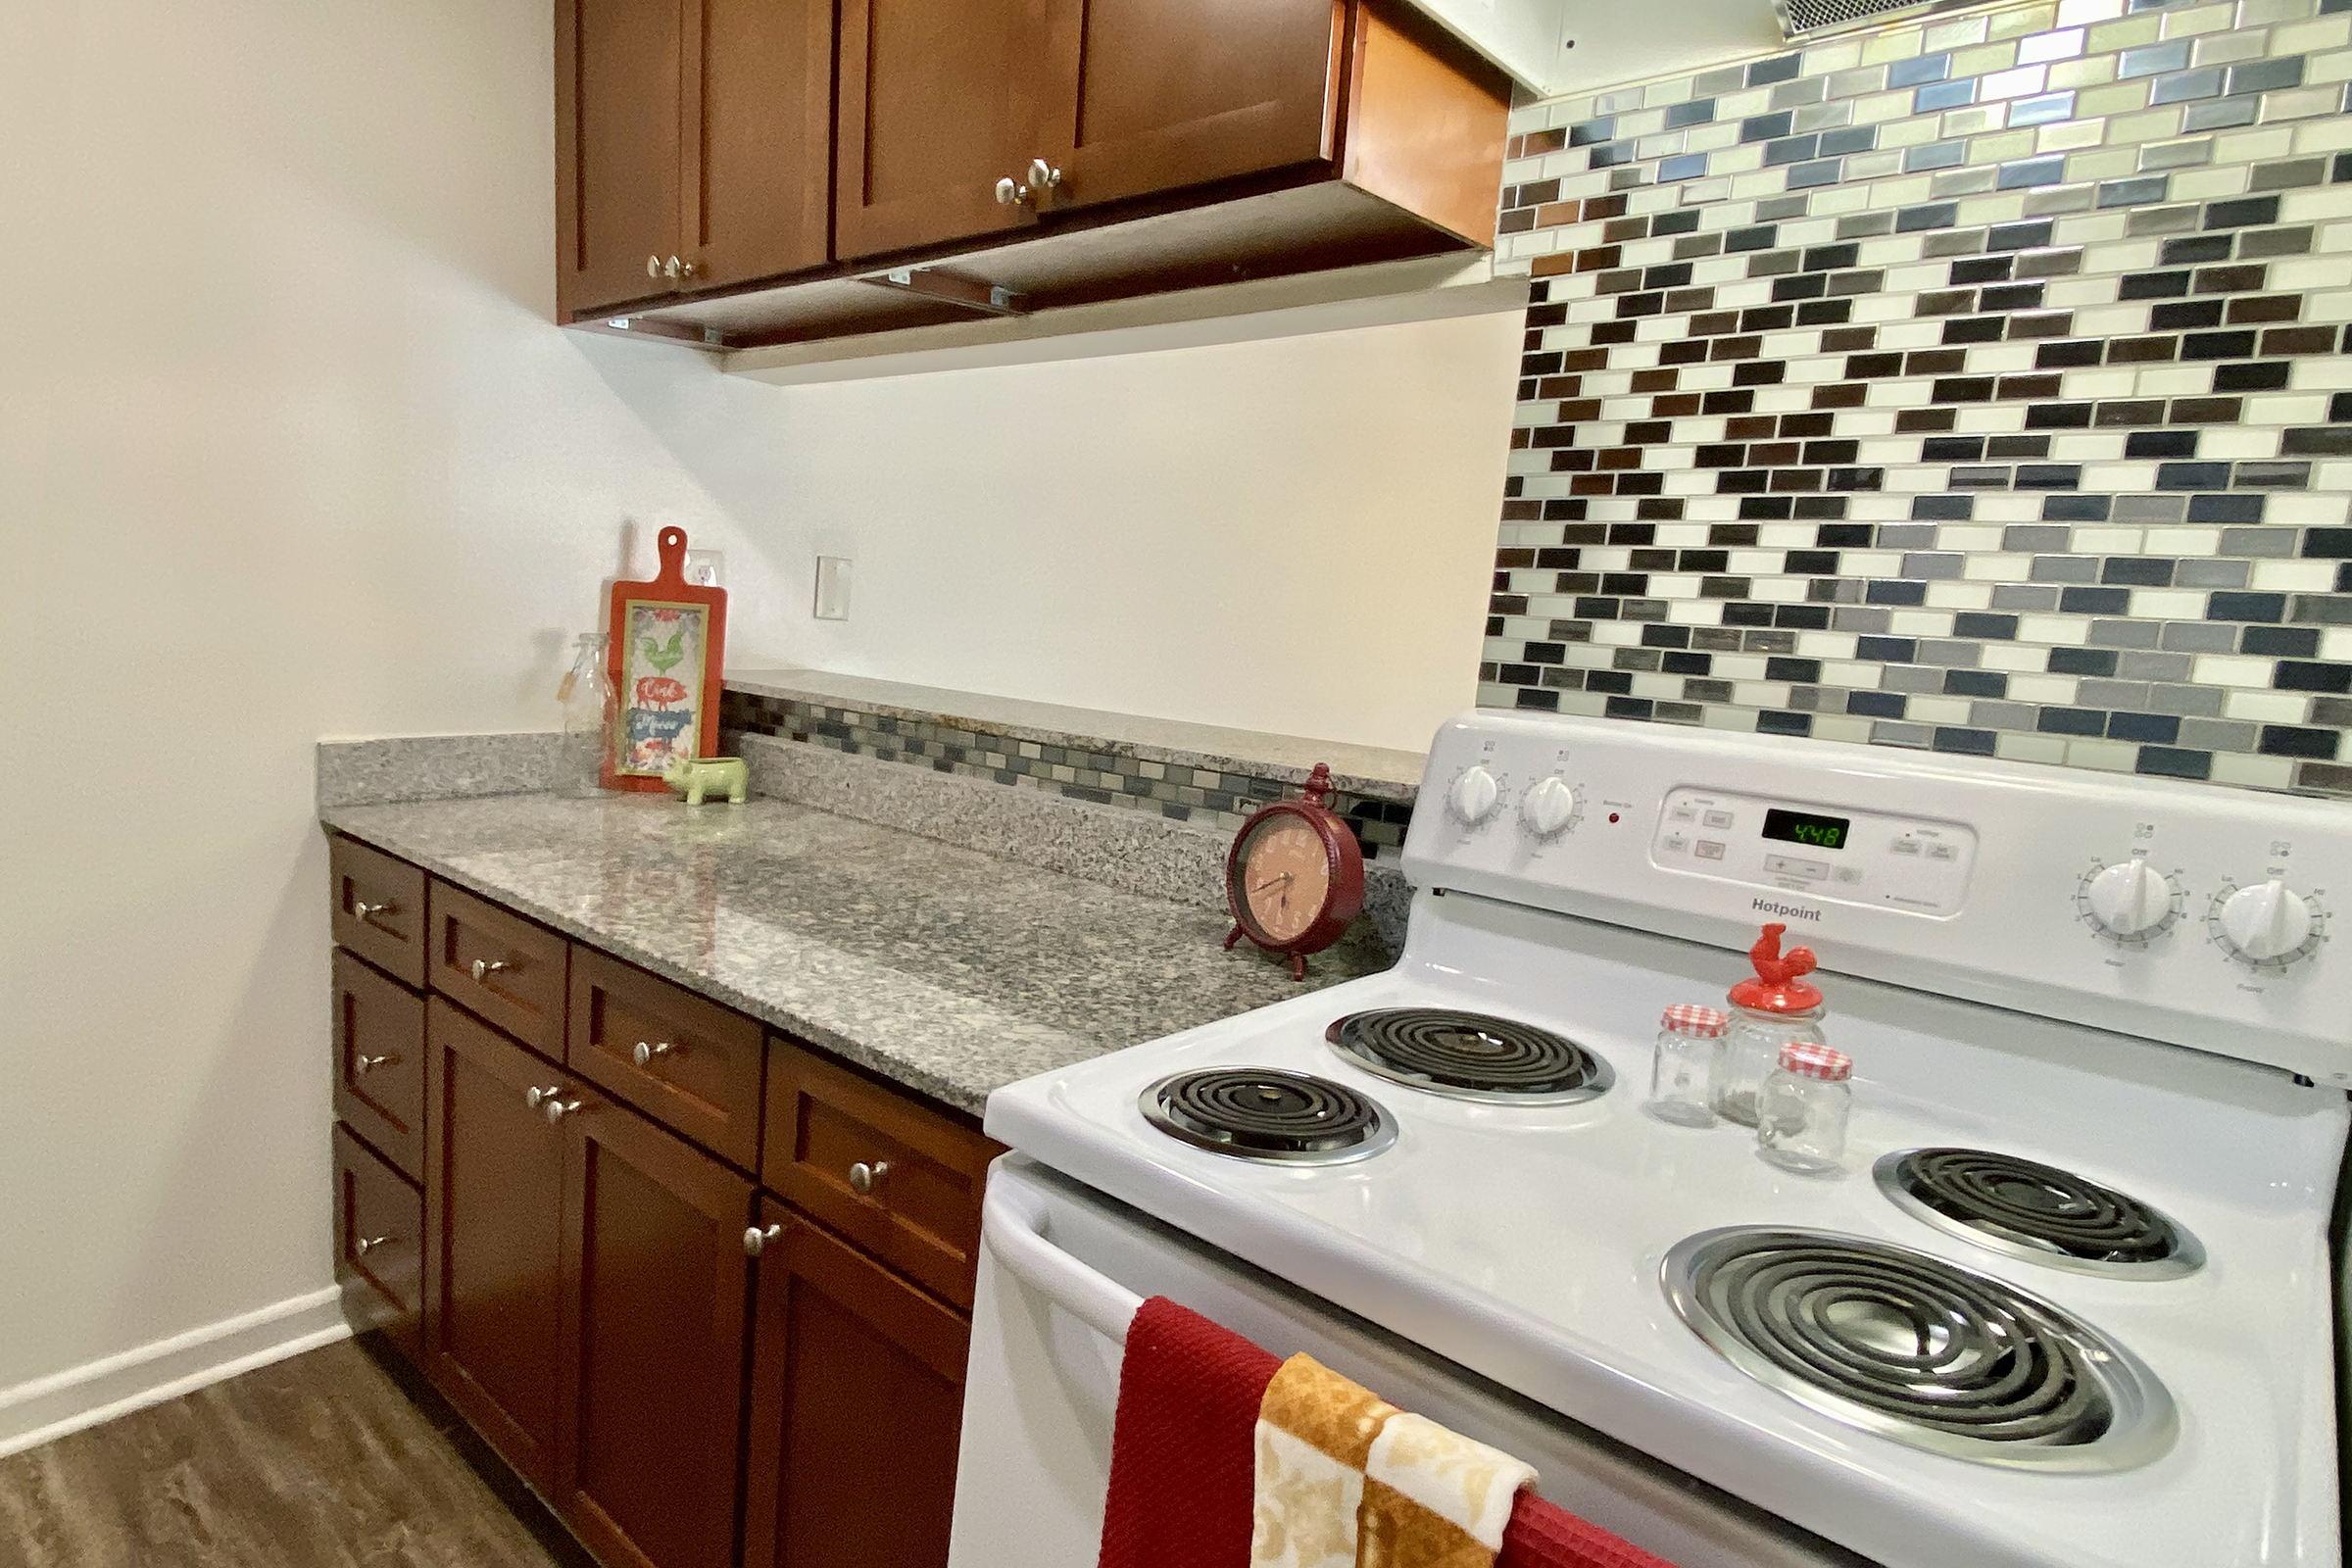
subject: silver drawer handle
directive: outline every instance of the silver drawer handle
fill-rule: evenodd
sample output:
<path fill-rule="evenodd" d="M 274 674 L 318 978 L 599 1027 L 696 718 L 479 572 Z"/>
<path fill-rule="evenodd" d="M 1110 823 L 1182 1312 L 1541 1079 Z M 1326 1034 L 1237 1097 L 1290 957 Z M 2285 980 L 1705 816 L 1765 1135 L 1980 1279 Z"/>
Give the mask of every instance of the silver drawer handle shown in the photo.
<path fill-rule="evenodd" d="M 853 1192 L 860 1196 L 868 1196 L 883 1182 L 891 1168 L 887 1161 L 862 1162 L 852 1163 L 847 1172 L 848 1183 Z"/>
<path fill-rule="evenodd" d="M 354 1059 L 354 1074 L 365 1075 L 378 1068 L 397 1061 L 398 1057 L 393 1054 L 388 1054 L 374 1055 L 359 1054 Z"/>
<path fill-rule="evenodd" d="M 677 1049 L 667 1041 L 651 1043 L 640 1041 L 633 1048 L 632 1058 L 637 1066 L 646 1067 L 657 1058 L 672 1054 Z"/>
<path fill-rule="evenodd" d="M 391 902 L 371 903 L 362 900 L 355 900 L 353 906 L 353 913 L 356 918 L 364 922 L 370 921 L 374 915 L 397 912 L 398 905 Z"/>
<path fill-rule="evenodd" d="M 543 1087 L 534 1086 L 527 1089 L 523 1097 L 527 1107 L 535 1110 L 540 1109 L 549 1102 L 560 1099 L 564 1091 L 561 1085 Z"/>
<path fill-rule="evenodd" d="M 372 1250 L 390 1244 L 395 1238 L 389 1234 L 380 1236 L 357 1239 L 354 1244 L 354 1251 L 356 1256 L 364 1256 Z"/>
<path fill-rule="evenodd" d="M 577 1099 L 565 1100 L 551 1097 L 543 1102 L 541 1108 L 551 1126 L 559 1124 L 567 1115 L 583 1109 L 583 1102 Z"/>
<path fill-rule="evenodd" d="M 509 971 L 514 966 L 504 960 L 485 960 L 477 958 L 470 963 L 470 973 L 473 980 L 483 982 L 489 974 Z"/>
<path fill-rule="evenodd" d="M 782 1223 L 770 1223 L 764 1227 L 753 1226 L 745 1231 L 743 1239 L 744 1250 L 748 1256 L 757 1257 L 761 1255 L 767 1246 L 779 1239 L 783 1231 Z"/>

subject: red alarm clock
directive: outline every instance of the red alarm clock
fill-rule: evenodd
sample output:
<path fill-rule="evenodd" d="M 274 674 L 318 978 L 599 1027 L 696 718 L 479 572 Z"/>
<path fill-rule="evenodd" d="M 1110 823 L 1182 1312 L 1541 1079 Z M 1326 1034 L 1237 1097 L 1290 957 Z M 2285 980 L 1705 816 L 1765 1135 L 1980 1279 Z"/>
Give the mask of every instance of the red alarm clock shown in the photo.
<path fill-rule="evenodd" d="M 1364 884 L 1361 850 L 1348 824 L 1324 807 L 1333 789 L 1328 765 L 1318 762 L 1304 785 L 1301 800 L 1271 803 L 1253 813 L 1239 830 L 1226 860 L 1226 891 L 1235 925 L 1223 944 L 1228 950 L 1245 937 L 1264 950 L 1289 956 L 1294 979 L 1304 979 L 1304 956 L 1327 949 L 1344 934 L 1361 909 Z"/>

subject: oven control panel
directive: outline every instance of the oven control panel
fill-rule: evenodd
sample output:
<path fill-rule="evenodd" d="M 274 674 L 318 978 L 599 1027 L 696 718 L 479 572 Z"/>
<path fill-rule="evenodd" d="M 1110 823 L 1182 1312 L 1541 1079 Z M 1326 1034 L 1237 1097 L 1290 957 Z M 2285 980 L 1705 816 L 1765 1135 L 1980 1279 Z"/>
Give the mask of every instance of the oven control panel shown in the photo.
<path fill-rule="evenodd" d="M 1965 824 L 1682 785 L 1667 792 L 1650 842 L 1651 862 L 1659 868 L 1723 879 L 1853 905 L 1881 905 L 1935 916 L 1955 913 L 1965 901 L 1976 855 L 1976 833 Z"/>
<path fill-rule="evenodd" d="M 1442 728 L 1433 747 L 1403 858 L 1414 886 L 1468 892 L 1743 951 L 1762 922 L 1779 921 L 1818 954 L 1823 967 L 2270 1063 L 2325 1082 L 2352 1087 L 2352 940 L 2336 928 L 2352 902 L 2352 816 L 2341 804 L 2235 789 L 1859 746 L 1562 716 L 1476 712 Z"/>

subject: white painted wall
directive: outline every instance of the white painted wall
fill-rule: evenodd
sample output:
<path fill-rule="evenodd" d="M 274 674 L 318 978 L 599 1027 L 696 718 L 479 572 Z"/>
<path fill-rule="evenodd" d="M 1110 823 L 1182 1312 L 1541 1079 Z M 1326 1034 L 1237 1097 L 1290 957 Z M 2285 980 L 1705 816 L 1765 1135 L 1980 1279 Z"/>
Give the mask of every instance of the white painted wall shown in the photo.
<path fill-rule="evenodd" d="M 319 737 L 547 726 L 567 635 L 591 616 L 623 532 L 676 522 L 729 554 L 736 656 L 1401 746 L 1471 696 L 1518 327 L 1508 315 L 1136 358 L 787 391 L 727 378 L 672 348 L 567 335 L 545 324 L 552 254 L 549 5 L 532 0 L 0 0 L 0 207 L 12 302 L 0 332 L 0 551 L 5 551 L 6 720 L 19 781 L 0 826 L 0 1435 L 72 1406 L 76 1367 L 315 1294 L 329 1281 L 324 859 L 311 812 L 311 744 Z M 857 618 L 820 636 L 807 617 L 809 564 L 819 545 L 858 558 Z M 113 1396 L 135 1384 L 135 1362 L 85 1386 Z M 251 1351 L 252 1321 L 220 1343 Z"/>

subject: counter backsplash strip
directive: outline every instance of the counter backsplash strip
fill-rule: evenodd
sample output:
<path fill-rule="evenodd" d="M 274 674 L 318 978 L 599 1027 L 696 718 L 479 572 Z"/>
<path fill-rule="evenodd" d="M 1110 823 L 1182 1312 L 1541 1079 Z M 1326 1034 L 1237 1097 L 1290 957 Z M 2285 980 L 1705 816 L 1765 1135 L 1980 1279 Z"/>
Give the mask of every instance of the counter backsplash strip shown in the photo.
<path fill-rule="evenodd" d="M 1480 702 L 2352 795 L 2352 363 L 2340 357 L 2352 312 L 2352 0 L 2238 0 L 2203 6 L 2063 0 L 1846 36 L 1791 53 L 1518 110 L 1505 172 L 1503 263 L 1534 277 Z"/>
<path fill-rule="evenodd" d="M 722 700 L 722 729 L 751 732 L 1099 805 L 1142 809 L 1165 818 L 1219 831 L 1234 831 L 1262 804 L 1298 793 L 1278 777 L 1224 768 L 1155 760 L 1111 744 L 1090 744 L 1082 737 L 1065 737 L 1069 744 L 1022 738 L 964 721 L 913 717 L 729 689 Z M 1382 799 L 1341 790 L 1330 808 L 1351 825 L 1367 858 L 1392 859 L 1398 855 L 1411 815 L 1408 786 L 1398 786 L 1403 799 Z"/>

